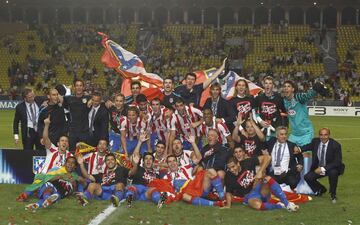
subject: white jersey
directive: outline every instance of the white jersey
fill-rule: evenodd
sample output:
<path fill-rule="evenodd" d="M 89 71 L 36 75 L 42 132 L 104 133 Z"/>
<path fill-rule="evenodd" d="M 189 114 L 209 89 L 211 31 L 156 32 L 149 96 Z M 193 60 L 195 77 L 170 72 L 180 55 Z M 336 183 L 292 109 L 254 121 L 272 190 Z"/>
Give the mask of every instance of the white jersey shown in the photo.
<path fill-rule="evenodd" d="M 98 152 L 92 152 L 94 153 L 90 153 L 84 156 L 84 160 L 88 165 L 88 174 L 93 175 L 95 175 L 101 173 L 106 173 L 107 168 L 105 162 L 105 155 L 101 156 L 100 156 Z"/>
<path fill-rule="evenodd" d="M 52 146 L 48 149 L 46 149 L 46 159 L 44 164 L 41 170 L 41 173 L 45 174 L 46 173 L 54 167 L 60 167 L 65 165 L 66 159 L 67 158 L 71 156 L 73 156 L 67 149 L 64 154 L 60 154 L 58 147 L 57 147 L 53 144 L 50 145 Z"/>
<path fill-rule="evenodd" d="M 185 169 L 186 168 L 180 167 L 179 168 L 176 172 L 172 172 L 170 171 L 165 175 L 164 179 L 167 179 L 172 181 L 177 180 L 190 180 L 194 179 L 194 178 L 191 173 L 187 173 L 189 172 Z"/>
<path fill-rule="evenodd" d="M 131 123 L 129 119 L 125 116 L 120 119 L 121 126 L 120 124 L 120 131 L 126 131 L 127 134 L 125 135 L 131 140 L 136 139 L 140 133 L 148 130 L 149 128 L 150 130 L 150 125 L 149 121 L 147 122 L 141 120 L 139 116 L 136 122 L 137 123 Z"/>
<path fill-rule="evenodd" d="M 215 119 L 216 119 L 214 116 L 213 121 L 213 122 L 211 126 L 207 126 L 204 121 L 199 127 L 198 127 L 202 136 L 207 136 L 210 129 L 216 130 L 219 138 L 218 139 L 219 143 L 223 145 L 225 145 L 227 142 L 227 137 L 231 134 L 227 127 L 225 123 L 221 122 L 222 123 L 217 123 Z"/>
<path fill-rule="evenodd" d="M 194 128 L 191 127 L 191 124 L 198 121 L 203 117 L 203 113 L 198 109 L 190 106 L 185 106 L 185 113 L 181 116 L 177 110 L 176 110 L 174 114 L 172 116 L 170 124 L 170 130 L 175 131 L 176 131 L 176 135 L 180 135 L 180 137 L 182 141 L 186 140 L 186 137 L 191 135 L 195 136 L 199 136 L 198 131 L 198 129 Z"/>

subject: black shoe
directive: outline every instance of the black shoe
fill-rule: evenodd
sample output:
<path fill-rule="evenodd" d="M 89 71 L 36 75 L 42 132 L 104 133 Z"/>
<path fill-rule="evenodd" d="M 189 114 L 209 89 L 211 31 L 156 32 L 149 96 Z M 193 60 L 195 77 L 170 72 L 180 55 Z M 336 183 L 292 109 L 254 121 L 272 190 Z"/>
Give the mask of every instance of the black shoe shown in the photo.
<path fill-rule="evenodd" d="M 162 207 L 166 201 L 167 199 L 167 192 L 163 192 L 162 194 L 161 192 L 161 196 L 157 206 L 159 209 L 162 208 Z"/>
<path fill-rule="evenodd" d="M 319 196 L 319 197 L 323 195 L 323 194 L 327 192 L 327 189 L 325 188 L 321 188 L 321 189 L 316 192 L 315 191 L 315 196 Z"/>
<path fill-rule="evenodd" d="M 130 208 L 132 207 L 133 197 L 133 195 L 129 195 L 126 199 L 127 203 L 127 207 Z"/>

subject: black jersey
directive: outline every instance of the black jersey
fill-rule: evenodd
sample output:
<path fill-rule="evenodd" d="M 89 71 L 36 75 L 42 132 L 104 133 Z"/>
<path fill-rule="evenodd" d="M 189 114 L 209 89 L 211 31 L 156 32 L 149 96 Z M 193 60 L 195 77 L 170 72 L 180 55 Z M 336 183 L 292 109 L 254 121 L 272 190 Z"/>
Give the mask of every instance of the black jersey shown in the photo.
<path fill-rule="evenodd" d="M 255 108 L 261 119 L 272 125 L 275 128 L 279 126 L 282 126 L 287 125 L 281 116 L 281 113 L 286 113 L 286 111 L 284 105 L 283 99 L 280 94 L 276 93 L 269 97 L 262 93 L 255 98 Z"/>

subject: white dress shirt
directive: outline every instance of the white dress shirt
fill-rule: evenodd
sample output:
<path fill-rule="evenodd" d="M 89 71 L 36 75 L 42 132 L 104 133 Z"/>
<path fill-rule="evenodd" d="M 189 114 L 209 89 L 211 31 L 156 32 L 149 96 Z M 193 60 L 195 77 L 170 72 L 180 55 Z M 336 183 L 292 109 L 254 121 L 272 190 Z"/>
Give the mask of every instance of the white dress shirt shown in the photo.
<path fill-rule="evenodd" d="M 281 160 L 280 163 L 281 173 L 287 173 L 289 168 L 290 158 L 290 154 L 288 146 L 286 142 L 284 143 L 276 142 L 276 143 L 273 148 L 271 155 L 272 159 L 272 166 L 275 172 L 275 167 L 278 151 L 279 146 L 281 143 L 280 160 Z"/>

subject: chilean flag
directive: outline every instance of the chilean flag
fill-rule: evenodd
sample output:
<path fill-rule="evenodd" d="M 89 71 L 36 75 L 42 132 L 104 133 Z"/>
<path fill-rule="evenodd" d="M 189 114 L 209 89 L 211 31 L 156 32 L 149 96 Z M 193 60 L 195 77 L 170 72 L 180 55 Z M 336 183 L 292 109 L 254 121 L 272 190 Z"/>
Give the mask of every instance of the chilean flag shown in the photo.
<path fill-rule="evenodd" d="M 105 49 L 103 54 L 101 58 L 101 61 L 106 67 L 115 69 L 119 73 L 125 78 L 135 78 L 148 84 L 157 86 L 158 87 L 162 87 L 163 83 L 163 79 L 158 75 L 153 73 L 149 73 L 146 71 L 142 61 L 138 56 L 124 49 L 120 45 L 113 41 L 108 39 L 108 36 L 103 33 L 99 32 L 97 33 L 103 37 L 101 43 Z"/>

